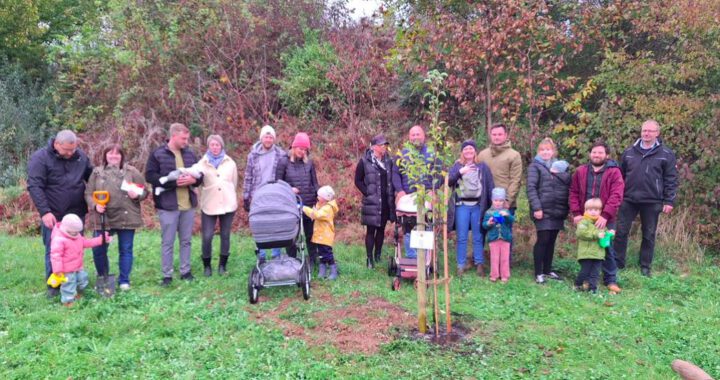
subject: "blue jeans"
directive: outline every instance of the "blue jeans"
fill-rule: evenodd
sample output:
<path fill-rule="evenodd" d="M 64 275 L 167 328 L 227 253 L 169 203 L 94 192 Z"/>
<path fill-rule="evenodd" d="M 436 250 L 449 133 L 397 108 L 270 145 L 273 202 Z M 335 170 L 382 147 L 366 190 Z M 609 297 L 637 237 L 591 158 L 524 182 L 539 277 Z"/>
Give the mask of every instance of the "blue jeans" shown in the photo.
<path fill-rule="evenodd" d="M 130 284 L 129 277 L 132 269 L 133 259 L 133 247 L 135 230 L 131 229 L 111 229 L 109 234 L 117 235 L 119 258 L 118 262 L 119 270 L 119 284 Z M 93 248 L 93 259 L 98 276 L 107 276 L 109 273 L 109 261 L 107 253 L 108 244 Z M 97 229 L 93 236 L 100 236 L 101 232 Z"/>
<path fill-rule="evenodd" d="M 61 302 L 65 303 L 74 301 L 78 291 L 81 291 L 85 289 L 89 283 L 88 278 L 88 274 L 83 270 L 78 271 L 65 273 L 67 281 L 60 286 Z"/>
<path fill-rule="evenodd" d="M 616 260 L 616 254 L 612 243 L 610 246 L 605 249 L 606 255 L 602 264 L 603 280 L 604 285 L 617 284 L 617 276 L 618 268 Z M 615 222 L 611 223 L 607 223 L 606 230 L 615 229 Z"/>
<path fill-rule="evenodd" d="M 417 257 L 417 253 L 416 249 L 410 247 L 410 233 L 406 233 L 403 238 L 406 255 L 407 258 L 415 258 Z"/>
<path fill-rule="evenodd" d="M 475 266 L 484 263 L 484 237 L 480 226 L 480 222 L 482 214 L 480 205 L 458 205 L 456 208 L 455 220 L 457 236 L 457 262 L 458 268 L 464 267 L 466 263 L 468 236 L 471 229 L 472 231 L 473 257 Z"/>

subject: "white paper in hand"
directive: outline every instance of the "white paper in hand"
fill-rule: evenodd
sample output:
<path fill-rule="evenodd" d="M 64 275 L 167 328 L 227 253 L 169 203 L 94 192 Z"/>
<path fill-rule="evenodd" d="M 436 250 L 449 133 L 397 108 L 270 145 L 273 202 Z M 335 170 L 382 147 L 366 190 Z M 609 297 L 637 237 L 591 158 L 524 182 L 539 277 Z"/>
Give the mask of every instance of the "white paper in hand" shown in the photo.
<path fill-rule="evenodd" d="M 123 180 L 122 184 L 120 189 L 125 192 L 132 191 L 138 195 L 138 196 L 142 196 L 144 193 L 144 187 L 145 186 Z"/>

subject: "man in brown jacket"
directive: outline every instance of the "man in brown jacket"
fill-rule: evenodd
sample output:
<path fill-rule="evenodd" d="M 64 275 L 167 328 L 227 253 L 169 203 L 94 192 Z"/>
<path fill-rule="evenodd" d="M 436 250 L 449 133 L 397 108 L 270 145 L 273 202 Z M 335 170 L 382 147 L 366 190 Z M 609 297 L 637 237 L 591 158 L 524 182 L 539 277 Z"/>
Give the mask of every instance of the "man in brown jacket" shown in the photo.
<path fill-rule="evenodd" d="M 508 201 L 507 207 L 514 216 L 516 207 L 516 199 L 519 192 L 521 183 L 523 170 L 521 157 L 519 153 L 511 147 L 511 143 L 508 139 L 507 127 L 503 124 L 496 124 L 491 127 L 490 134 L 491 145 L 480 152 L 477 156 L 476 161 L 485 163 L 490 169 L 492 173 L 495 186 L 506 189 Z"/>

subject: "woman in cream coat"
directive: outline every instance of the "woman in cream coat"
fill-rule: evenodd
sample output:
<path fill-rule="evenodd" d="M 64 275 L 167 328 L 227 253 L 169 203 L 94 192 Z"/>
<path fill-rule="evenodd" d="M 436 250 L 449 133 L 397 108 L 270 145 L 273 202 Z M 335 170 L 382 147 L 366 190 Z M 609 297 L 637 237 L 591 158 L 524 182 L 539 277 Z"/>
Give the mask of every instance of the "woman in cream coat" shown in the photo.
<path fill-rule="evenodd" d="M 204 276 L 212 276 L 211 260 L 212 252 L 212 241 L 216 225 L 219 220 L 220 228 L 220 238 L 221 244 L 218 271 L 219 276 L 225 274 L 230 250 L 230 236 L 233 220 L 238 206 L 236 189 L 238 184 L 237 166 L 233 159 L 226 155 L 224 148 L 224 141 L 220 135 L 210 135 L 207 139 L 208 149 L 206 153 L 195 166 L 204 174 L 203 185 L 200 190 L 200 199 L 202 234 L 202 258 L 204 266 Z"/>

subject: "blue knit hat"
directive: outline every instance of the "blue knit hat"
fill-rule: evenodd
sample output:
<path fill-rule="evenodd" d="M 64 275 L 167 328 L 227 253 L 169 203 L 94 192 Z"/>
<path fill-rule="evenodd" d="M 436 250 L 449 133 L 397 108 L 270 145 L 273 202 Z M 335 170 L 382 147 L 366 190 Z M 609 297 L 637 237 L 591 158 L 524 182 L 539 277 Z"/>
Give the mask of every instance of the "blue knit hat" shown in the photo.
<path fill-rule="evenodd" d="M 461 152 L 465 147 L 470 146 L 472 146 L 477 152 L 477 147 L 475 141 L 471 139 L 467 140 L 465 140 L 461 145 Z"/>
<path fill-rule="evenodd" d="M 550 168 L 553 169 L 560 173 L 562 173 L 566 172 L 569 166 L 568 162 L 563 160 L 554 161 Z"/>
<path fill-rule="evenodd" d="M 506 194 L 506 190 L 503 188 L 497 187 L 492 190 L 491 197 L 492 200 L 507 200 Z"/>

